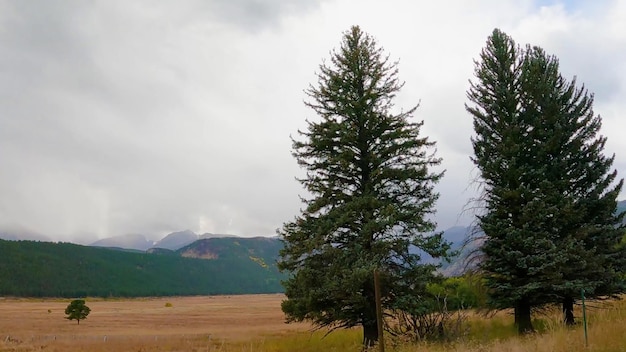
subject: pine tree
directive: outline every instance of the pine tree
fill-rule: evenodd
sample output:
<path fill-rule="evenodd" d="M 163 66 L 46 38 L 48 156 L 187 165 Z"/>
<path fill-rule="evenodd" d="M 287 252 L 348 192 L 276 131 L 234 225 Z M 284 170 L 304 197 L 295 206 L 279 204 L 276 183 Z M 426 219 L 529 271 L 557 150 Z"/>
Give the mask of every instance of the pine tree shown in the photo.
<path fill-rule="evenodd" d="M 336 328 L 363 326 L 365 346 L 370 346 L 378 340 L 373 279 L 374 268 L 381 271 L 383 304 L 387 309 L 408 303 L 407 295 L 418 294 L 433 277 L 434 266 L 419 264 L 419 255 L 409 247 L 414 246 L 436 257 L 445 256 L 450 246 L 442 241 L 441 234 L 423 235 L 435 230 L 435 223 L 430 219 L 437 196 L 433 187 L 444 174 L 430 171 L 442 161 L 429 151 L 435 144 L 418 134 L 423 123 L 410 121 L 417 106 L 403 112 L 393 113 L 393 99 L 402 86 L 397 77 L 397 63 L 390 62 L 373 38 L 355 26 L 344 35 L 340 50 L 331 52 L 330 64 L 323 63 L 318 74 L 318 86 L 310 86 L 307 92 L 310 100 L 305 104 L 316 112 L 321 120 L 308 123 L 308 131 L 298 131 L 303 140 L 293 140 L 293 154 L 299 165 L 306 170 L 306 176 L 300 181 L 312 197 L 304 200 L 306 207 L 294 221 L 286 224 L 279 233 L 285 244 L 279 263 L 280 268 L 292 274 L 285 283 L 287 300 L 281 305 L 289 321 L 312 321 L 315 325 Z"/>
<path fill-rule="evenodd" d="M 522 62 L 520 58 L 520 49 L 511 38 L 496 29 L 488 40 L 487 45 L 481 53 L 481 60 L 476 63 L 476 77 L 480 83 L 472 83 L 467 98 L 477 106 L 466 108 L 474 117 L 474 127 L 476 135 L 472 140 L 475 155 L 472 159 L 480 170 L 484 188 L 485 215 L 479 216 L 479 225 L 484 232 L 487 239 L 482 247 L 485 258 L 480 267 L 485 273 L 486 282 L 490 290 L 491 303 L 496 308 L 515 308 L 515 323 L 521 331 L 532 331 L 530 316 L 532 306 L 543 302 L 536 302 L 528 287 L 534 280 L 532 273 L 540 270 L 541 263 L 535 263 L 535 245 L 538 239 L 535 233 L 524 227 L 535 223 L 525 221 L 524 216 L 528 195 L 533 192 L 520 177 L 525 166 L 521 156 L 525 140 L 524 131 L 527 127 L 520 110 L 519 101 L 521 93 L 520 81 Z"/>
<path fill-rule="evenodd" d="M 598 135 L 601 127 L 601 118 L 592 111 L 593 97 L 583 88 L 577 88 L 575 79 L 569 82 L 561 76 L 557 57 L 547 55 L 540 47 L 527 47 L 522 84 L 525 95 L 522 101 L 526 114 L 533 115 L 534 127 L 531 138 L 542 150 L 536 149 L 533 161 L 542 166 L 543 182 L 542 193 L 552 207 L 547 214 L 550 220 L 549 226 L 553 241 L 557 246 L 564 261 L 561 265 L 559 280 L 549 282 L 553 294 L 561 299 L 565 320 L 568 325 L 574 324 L 573 307 L 575 299 L 584 288 L 588 299 L 614 295 L 625 292 L 625 283 L 620 273 L 626 260 L 626 251 L 618 246 L 623 235 L 622 214 L 616 214 L 617 198 L 622 188 L 623 180 L 615 184 L 617 173 L 612 167 L 614 156 L 606 157 L 603 152 L 607 137 Z"/>
<path fill-rule="evenodd" d="M 615 214 L 617 196 L 622 186 L 622 181 L 615 185 L 616 172 L 611 170 L 613 159 L 602 155 L 606 138 L 598 135 L 601 122 L 591 109 L 593 98 L 583 89 L 576 88 L 575 80 L 569 83 L 560 75 L 558 60 L 537 47 L 522 49 L 507 35 L 495 29 L 475 66 L 478 83 L 472 83 L 467 97 L 474 105 L 466 108 L 473 116 L 476 135 L 472 140 L 475 155 L 472 159 L 481 172 L 484 189 L 485 214 L 477 219 L 486 236 L 483 248 L 485 259 L 481 265 L 486 277 L 494 308 L 515 308 L 515 322 L 521 333 L 533 330 L 530 318 L 531 308 L 550 303 L 563 303 L 567 322 L 573 319 L 570 308 L 583 287 L 592 297 L 623 292 L 619 271 L 625 256 L 618 246 L 621 230 L 617 226 L 620 220 Z"/>

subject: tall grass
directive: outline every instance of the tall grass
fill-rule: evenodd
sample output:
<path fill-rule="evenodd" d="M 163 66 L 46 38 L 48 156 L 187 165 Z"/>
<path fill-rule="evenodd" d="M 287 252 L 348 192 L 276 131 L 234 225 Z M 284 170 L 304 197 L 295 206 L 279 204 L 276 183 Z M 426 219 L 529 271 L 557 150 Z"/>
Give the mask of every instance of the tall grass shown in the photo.
<path fill-rule="evenodd" d="M 562 324 L 560 311 L 556 308 L 536 317 L 534 321 L 537 333 L 526 336 L 518 336 L 513 326 L 513 316 L 508 312 L 501 312 L 492 317 L 487 317 L 469 312 L 466 334 L 456 341 L 444 343 L 430 342 L 413 343 L 397 342 L 386 336 L 386 352 L 442 352 L 446 351 L 467 352 L 565 352 L 580 351 L 611 352 L 626 351 L 626 301 L 605 303 L 597 303 L 588 312 L 588 324 L 589 346 L 585 347 L 582 323 L 570 329 Z M 154 338 L 133 336 L 112 338 L 108 340 L 98 339 L 62 339 L 51 341 L 6 340 L 0 335 L 0 352 L 65 351 L 91 351 L 95 352 L 116 351 L 140 351 L 239 352 L 286 352 L 299 351 L 303 352 L 324 351 L 361 351 L 361 341 L 362 337 L 360 329 L 338 330 L 326 336 L 326 331 L 304 332 L 279 332 L 250 340 L 235 341 L 212 339 L 207 336 L 178 336 Z M 575 314 L 579 319 L 582 315 L 579 308 Z"/>
<path fill-rule="evenodd" d="M 386 343 L 386 351 L 401 352 L 442 352 L 446 351 L 465 352 L 561 352 L 584 351 L 613 352 L 626 351 L 626 301 L 598 304 L 588 311 L 588 326 L 589 346 L 585 348 L 584 333 L 581 323 L 574 327 L 567 327 L 562 324 L 560 311 L 556 308 L 536 316 L 534 323 L 537 333 L 525 336 L 518 336 L 514 327 L 512 314 L 505 312 L 501 312 L 490 318 L 473 313 L 468 320 L 467 335 L 454 342 L 443 343 L 433 342 L 409 343 L 396 343 L 388 337 Z M 224 345 L 220 351 L 264 351 L 269 352 L 306 351 L 361 351 L 361 330 L 354 329 L 334 332 L 324 338 L 325 333 L 320 331 L 312 333 L 294 333 L 287 335 L 268 336 L 261 341 L 250 341 L 236 344 Z M 578 308 L 577 317 L 582 317 L 582 312 Z"/>

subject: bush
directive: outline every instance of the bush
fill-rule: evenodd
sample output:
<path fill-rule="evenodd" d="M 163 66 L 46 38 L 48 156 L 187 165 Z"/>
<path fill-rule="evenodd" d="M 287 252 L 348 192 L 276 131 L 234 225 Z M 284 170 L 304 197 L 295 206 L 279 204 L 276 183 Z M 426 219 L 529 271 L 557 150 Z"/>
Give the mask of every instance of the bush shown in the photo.
<path fill-rule="evenodd" d="M 445 300 L 446 308 L 453 311 L 461 309 L 480 308 L 485 308 L 487 297 L 485 288 L 482 284 L 482 279 L 477 275 L 465 275 L 467 276 L 447 278 L 439 283 L 434 283 L 427 285 L 427 292 L 441 300 Z"/>
<path fill-rule="evenodd" d="M 448 306 L 447 297 L 430 293 L 418 296 L 411 302 L 405 302 L 404 307 L 393 311 L 391 321 L 394 321 L 387 328 L 391 335 L 400 343 L 415 342 L 427 340 L 448 341 L 455 340 L 467 335 L 468 331 L 466 322 L 467 318 L 467 312 L 461 309 L 448 310 Z"/>

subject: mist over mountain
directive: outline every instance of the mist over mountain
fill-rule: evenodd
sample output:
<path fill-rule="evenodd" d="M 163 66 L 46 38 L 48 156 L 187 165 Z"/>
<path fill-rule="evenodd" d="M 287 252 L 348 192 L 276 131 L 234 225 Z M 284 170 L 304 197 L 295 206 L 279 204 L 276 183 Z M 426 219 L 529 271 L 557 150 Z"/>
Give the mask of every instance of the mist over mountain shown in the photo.
<path fill-rule="evenodd" d="M 192 243 L 198 240 L 199 236 L 190 230 L 183 230 L 185 231 L 174 232 L 167 235 L 162 239 L 156 242 L 151 248 L 160 248 L 165 249 L 176 250 L 187 245 Z"/>
<path fill-rule="evenodd" d="M 199 240 L 215 238 L 240 237 L 235 235 L 206 233 L 199 235 L 190 230 L 173 232 L 168 234 L 158 241 L 152 241 L 147 239 L 145 235 L 134 234 L 124 235 L 105 238 L 94 242 L 88 245 L 91 246 L 104 247 L 144 251 L 151 249 L 158 249 L 177 250 Z"/>
<path fill-rule="evenodd" d="M 137 250 L 144 251 L 150 248 L 154 245 L 154 242 L 147 239 L 144 235 L 138 234 L 128 234 L 101 239 L 97 241 L 90 244 L 90 246 L 101 247 L 119 248 L 126 249 L 133 249 Z"/>
<path fill-rule="evenodd" d="M 30 231 L 22 229 L 0 229 L 0 239 L 15 241 L 20 240 L 43 241 L 51 241 L 51 239 L 44 235 L 40 234 Z"/>
<path fill-rule="evenodd" d="M 145 251 L 151 248 L 160 248 L 174 250 L 181 248 L 199 239 L 233 237 L 244 237 L 230 234 L 218 234 L 210 233 L 198 234 L 188 229 L 180 231 L 169 233 L 159 240 L 155 240 L 156 236 L 148 234 L 130 234 L 120 235 L 99 239 L 92 242 L 80 242 L 91 246 L 120 248 L 134 250 Z M 16 241 L 17 240 L 48 241 L 52 242 L 56 241 L 46 235 L 19 228 L 0 228 L 0 239 Z M 469 233 L 470 227 L 464 226 L 455 226 L 445 230 L 445 239 L 454 244 L 453 249 L 457 249 L 463 242 Z M 617 214 L 626 210 L 626 200 L 622 200 L 617 203 Z M 428 261 L 428 255 L 424 258 Z M 623 221 L 626 223 L 626 216 Z"/>

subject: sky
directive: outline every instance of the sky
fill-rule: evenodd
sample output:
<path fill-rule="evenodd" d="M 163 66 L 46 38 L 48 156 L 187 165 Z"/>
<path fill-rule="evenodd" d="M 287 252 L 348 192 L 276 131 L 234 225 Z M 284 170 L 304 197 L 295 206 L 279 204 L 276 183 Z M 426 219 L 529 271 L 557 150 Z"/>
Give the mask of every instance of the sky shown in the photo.
<path fill-rule="evenodd" d="M 399 60 L 399 78 L 406 83 L 396 100 L 397 109 L 420 105 L 413 118 L 425 121 L 421 133 L 437 143 L 437 156 L 442 157 L 445 176 L 435 189 L 440 195 L 434 218 L 440 229 L 470 224 L 475 215 L 470 201 L 475 195 L 477 171 L 471 162 L 472 121 L 464 106 L 475 61 L 493 28 L 500 28 L 521 44 L 537 45 L 559 58 L 562 73 L 595 93 L 594 110 L 603 117 L 602 134 L 608 137 L 605 154 L 616 154 L 614 166 L 622 179 L 626 171 L 626 1 L 492 0 L 463 1 L 281 0 L 91 0 L 0 0 L 0 231 L 36 234 L 55 240 L 88 243 L 100 238 L 139 233 L 156 240 L 171 232 L 183 230 L 245 236 L 270 236 L 299 213 L 305 192 L 295 178 L 303 173 L 291 155 L 291 139 L 315 114 L 304 106 L 304 89 L 316 82 L 318 67 L 340 43 L 344 32 L 355 24 L 374 37 L 392 59 Z"/>

